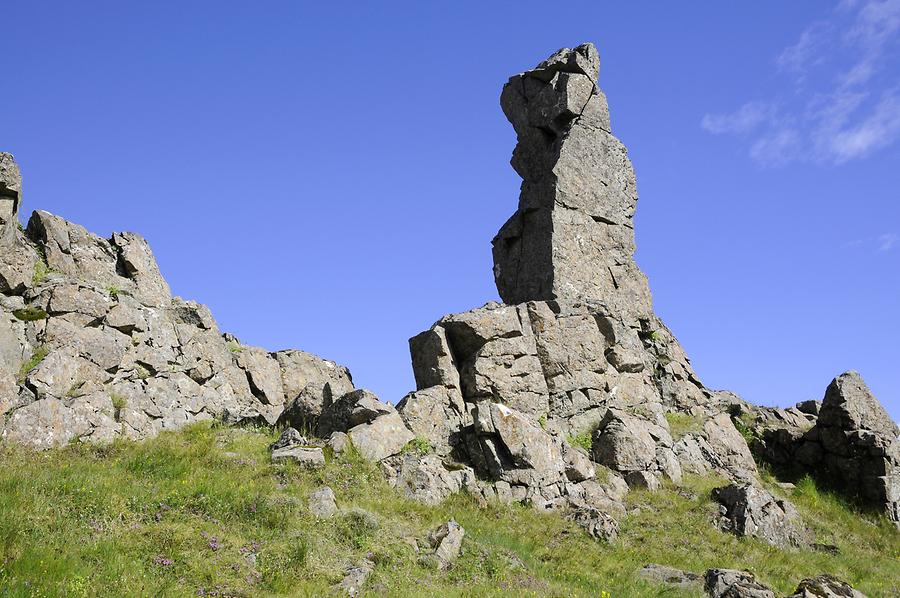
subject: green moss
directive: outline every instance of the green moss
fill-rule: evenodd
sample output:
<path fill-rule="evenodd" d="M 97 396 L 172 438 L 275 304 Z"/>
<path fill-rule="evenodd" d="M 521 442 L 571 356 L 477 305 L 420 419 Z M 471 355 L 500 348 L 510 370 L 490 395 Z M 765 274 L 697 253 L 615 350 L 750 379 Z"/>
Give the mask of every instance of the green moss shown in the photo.
<path fill-rule="evenodd" d="M 17 319 L 28 322 L 41 320 L 48 318 L 48 313 L 44 310 L 40 308 L 32 306 L 28 306 L 20 309 L 13 310 L 13 314 Z"/>
<path fill-rule="evenodd" d="M 44 346 L 39 346 L 26 361 L 22 363 L 17 375 L 17 380 L 19 384 L 23 384 L 27 376 L 34 368 L 38 366 L 49 353 L 49 349 Z"/>

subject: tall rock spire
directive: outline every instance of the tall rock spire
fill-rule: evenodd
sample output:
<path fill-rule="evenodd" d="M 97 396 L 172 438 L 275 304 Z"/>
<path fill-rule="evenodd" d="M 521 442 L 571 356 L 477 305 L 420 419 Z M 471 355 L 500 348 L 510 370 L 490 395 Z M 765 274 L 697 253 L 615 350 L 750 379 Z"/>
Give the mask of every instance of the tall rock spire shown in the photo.
<path fill-rule="evenodd" d="M 593 44 L 582 44 L 574 49 L 562 48 L 533 69 L 511 77 L 501 93 L 501 106 L 519 138 L 510 163 L 523 180 L 518 209 L 493 239 L 494 274 L 499 294 L 507 305 L 536 300 L 569 299 L 597 299 L 641 313 L 651 312 L 651 300 L 646 278 L 633 261 L 634 245 L 633 217 L 637 200 L 635 175 L 623 144 L 611 134 L 606 97 L 598 87 L 599 57 Z"/>

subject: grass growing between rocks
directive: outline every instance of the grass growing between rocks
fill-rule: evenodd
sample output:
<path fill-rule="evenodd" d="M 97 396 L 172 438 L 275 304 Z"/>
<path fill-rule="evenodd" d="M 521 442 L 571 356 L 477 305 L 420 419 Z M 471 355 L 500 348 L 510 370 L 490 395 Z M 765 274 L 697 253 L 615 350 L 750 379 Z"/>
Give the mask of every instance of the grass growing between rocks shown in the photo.
<path fill-rule="evenodd" d="M 366 588 L 371 595 L 412 596 L 599 596 L 688 596 L 635 580 L 632 573 L 649 561 L 701 572 L 711 566 L 747 568 L 780 592 L 792 590 L 801 577 L 831 571 L 872 596 L 889 595 L 899 587 L 900 535 L 883 519 L 855 514 L 839 500 L 804 480 L 790 496 L 815 530 L 819 542 L 838 545 L 841 554 L 776 550 L 754 540 L 740 540 L 715 529 L 710 521 L 716 510 L 707 495 L 717 481 L 691 477 L 682 489 L 631 493 L 619 540 L 611 546 L 600 544 L 557 515 L 536 513 L 526 507 L 494 505 L 479 509 L 469 497 L 456 496 L 440 507 L 427 507 L 401 499 L 385 482 L 378 468 L 353 456 L 329 458 L 326 468 L 313 472 L 269 461 L 267 446 L 276 436 L 269 432 L 198 425 L 142 443 L 120 441 L 105 447 L 78 445 L 42 453 L 0 444 L 0 596 L 121 596 L 125 595 L 322 596 L 343 577 L 344 568 L 371 552 L 376 566 Z M 453 516 L 466 530 L 462 556 L 449 571 L 439 572 L 420 565 L 414 542 Z M 324 521 L 314 520 L 307 507 L 308 494 L 324 484 L 333 488 L 343 513 Z"/>

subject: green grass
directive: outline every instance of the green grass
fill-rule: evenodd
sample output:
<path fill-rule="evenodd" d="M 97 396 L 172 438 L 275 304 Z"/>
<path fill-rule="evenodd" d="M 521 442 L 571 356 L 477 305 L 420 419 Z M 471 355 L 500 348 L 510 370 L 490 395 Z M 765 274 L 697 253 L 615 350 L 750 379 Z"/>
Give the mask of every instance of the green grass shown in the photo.
<path fill-rule="evenodd" d="M 119 287 L 112 285 L 105 288 L 110 298 L 118 300 L 119 294 L 123 291 Z"/>
<path fill-rule="evenodd" d="M 30 357 L 26 361 L 22 363 L 17 374 L 17 382 L 20 384 L 24 383 L 27 376 L 35 367 L 37 367 L 49 353 L 49 349 L 44 346 L 39 346 L 34 351 Z"/>
<path fill-rule="evenodd" d="M 715 529 L 710 521 L 716 507 L 708 497 L 715 480 L 688 477 L 684 488 L 629 494 L 630 515 L 621 520 L 620 540 L 611 545 L 600 544 L 558 515 L 537 513 L 526 507 L 495 505 L 482 508 L 462 494 L 435 508 L 403 500 L 385 481 L 378 467 L 350 454 L 331 457 L 323 470 L 305 471 L 292 464 L 271 464 L 267 449 L 275 432 L 197 425 L 141 443 L 119 441 L 107 446 L 76 445 L 41 453 L 0 443 L 0 596 L 197 596 L 201 591 L 233 596 L 322 596 L 342 578 L 345 567 L 371 553 L 376 566 L 366 589 L 371 596 L 598 596 L 607 591 L 612 598 L 639 596 L 689 596 L 634 580 L 633 572 L 650 561 L 697 571 L 713 566 L 747 568 L 782 594 L 792 590 L 801 577 L 830 571 L 871 596 L 889 595 L 897 589 L 900 535 L 883 519 L 855 514 L 834 496 L 819 492 L 810 481 L 802 481 L 790 497 L 813 526 L 820 542 L 838 545 L 842 554 L 777 550 L 755 540 L 738 539 Z M 466 530 L 461 558 L 445 573 L 419 565 L 414 542 L 453 516 Z M 307 511 L 308 494 L 325 484 L 335 490 L 341 515 L 319 522 Z"/>
<path fill-rule="evenodd" d="M 676 412 L 668 412 L 664 414 L 670 428 L 670 432 L 672 436 L 676 441 L 691 433 L 698 433 L 702 431 L 703 427 L 701 419 L 686 413 Z"/>

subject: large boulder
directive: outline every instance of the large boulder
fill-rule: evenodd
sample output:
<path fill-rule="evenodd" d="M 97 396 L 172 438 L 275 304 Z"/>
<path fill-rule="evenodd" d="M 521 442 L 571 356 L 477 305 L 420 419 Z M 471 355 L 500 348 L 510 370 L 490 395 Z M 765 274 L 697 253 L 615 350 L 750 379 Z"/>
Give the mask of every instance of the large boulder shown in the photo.
<path fill-rule="evenodd" d="M 722 528 L 739 536 L 749 536 L 756 537 L 772 545 L 781 547 L 802 546 L 809 542 L 808 533 L 796 508 L 787 500 L 779 499 L 764 489 L 751 484 L 733 484 L 713 490 L 713 497 L 721 506 Z"/>

